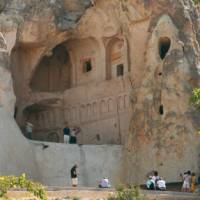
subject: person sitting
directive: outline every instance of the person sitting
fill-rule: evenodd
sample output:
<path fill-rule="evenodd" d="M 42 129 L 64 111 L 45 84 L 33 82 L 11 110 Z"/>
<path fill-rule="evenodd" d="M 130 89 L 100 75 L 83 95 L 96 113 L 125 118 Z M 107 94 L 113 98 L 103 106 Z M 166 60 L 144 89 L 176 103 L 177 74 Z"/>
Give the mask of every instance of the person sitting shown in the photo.
<path fill-rule="evenodd" d="M 151 177 L 153 176 L 149 176 L 149 177 L 146 183 L 146 186 L 148 190 L 154 190 L 155 188 L 155 182 L 153 178 Z"/>
<path fill-rule="evenodd" d="M 157 171 L 154 171 L 154 175 L 151 177 L 154 179 L 155 183 L 156 185 L 156 183 L 160 178 Z"/>
<path fill-rule="evenodd" d="M 158 190 L 166 190 L 166 183 L 161 177 L 158 181 L 157 179 L 157 185 L 156 186 Z"/>
<path fill-rule="evenodd" d="M 111 185 L 108 178 L 106 177 L 104 177 L 100 182 L 99 187 L 102 188 L 110 188 L 111 186 Z"/>

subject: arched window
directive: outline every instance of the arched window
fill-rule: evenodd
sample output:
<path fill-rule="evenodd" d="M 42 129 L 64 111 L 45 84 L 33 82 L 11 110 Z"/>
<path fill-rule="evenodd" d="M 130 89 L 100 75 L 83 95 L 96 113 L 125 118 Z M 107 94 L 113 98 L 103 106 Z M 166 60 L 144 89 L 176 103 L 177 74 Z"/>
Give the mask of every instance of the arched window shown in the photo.
<path fill-rule="evenodd" d="M 125 59 L 125 53 L 126 49 L 125 48 L 125 44 L 124 39 L 114 38 L 108 43 L 106 51 L 106 79 L 109 80 L 109 79 L 121 76 L 123 76 L 125 71 L 125 65 L 124 67 Z"/>
<path fill-rule="evenodd" d="M 163 60 L 165 57 L 170 48 L 171 44 L 171 42 L 170 38 L 166 37 L 161 37 L 159 40 L 159 54 L 161 59 Z"/>

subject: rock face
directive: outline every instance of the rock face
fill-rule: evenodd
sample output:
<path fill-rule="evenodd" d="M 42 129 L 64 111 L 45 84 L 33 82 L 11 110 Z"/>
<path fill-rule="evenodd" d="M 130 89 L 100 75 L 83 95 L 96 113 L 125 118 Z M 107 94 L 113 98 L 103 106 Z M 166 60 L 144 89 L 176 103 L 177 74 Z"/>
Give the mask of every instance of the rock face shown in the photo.
<path fill-rule="evenodd" d="M 59 4 L 59 8 L 54 8 L 57 2 L 51 1 L 51 3 L 47 1 L 18 1 L 12 0 L 14 1 L 0 1 L 0 11 L 2 11 L 0 18 L 0 62 L 0 139 L 1 143 L 0 148 L 0 175 L 19 175 L 25 172 L 30 177 L 36 180 L 40 180 L 40 174 L 37 169 L 36 156 L 34 150 L 35 150 L 34 145 L 29 142 L 22 134 L 14 119 L 15 102 L 16 100 L 13 89 L 13 82 L 11 72 L 11 50 L 21 42 L 21 40 L 26 41 L 24 43 L 28 44 L 30 40 L 29 35 L 25 35 L 23 31 L 20 33 L 20 26 L 27 28 L 25 18 L 32 16 L 32 7 L 34 7 L 33 11 L 39 13 L 41 10 L 37 10 L 37 6 L 42 10 L 49 9 L 49 14 L 47 18 L 52 15 L 53 10 L 51 6 L 55 9 L 65 9 Z M 69 29 L 73 27 L 82 14 L 84 9 L 89 5 L 86 1 L 80 1 L 81 5 L 74 4 L 73 10 L 76 14 L 72 12 L 74 15 L 72 19 L 63 20 L 61 24 L 59 18 L 54 25 L 52 32 L 56 31 L 55 35 L 60 30 L 55 30 L 57 26 L 56 23 L 58 23 L 59 28 L 65 29 Z M 37 41 L 37 35 L 33 38 Z M 20 78 L 23 75 L 19 73 Z M 62 34 L 66 36 L 66 33 Z M 27 34 L 29 33 L 27 29 Z"/>
<path fill-rule="evenodd" d="M 35 124 L 34 139 L 62 142 L 62 134 L 63 124 L 67 122 L 70 127 L 77 126 L 82 129 L 77 137 L 80 144 L 122 144 L 124 156 L 122 174 L 126 183 L 143 182 L 147 173 L 152 170 L 156 170 L 169 181 L 178 181 L 180 173 L 189 169 L 199 173 L 199 166 L 200 160 L 198 151 L 200 142 L 195 130 L 200 126 L 200 116 L 189 103 L 192 88 L 200 86 L 199 64 L 200 58 L 200 36 L 199 13 L 190 0 L 159 0 L 155 1 L 147 0 L 100 0 L 92 1 L 92 7 L 89 0 L 43 0 L 45 1 L 31 0 L 25 2 L 21 0 L 11 0 L 0 3 L 0 26 L 5 39 L 1 38 L 3 51 L 0 57 L 2 65 L 1 70 L 5 75 L 0 79 L 2 88 L 1 103 L 12 114 L 14 98 L 13 96 L 9 68 L 10 64 L 16 97 L 17 117 L 17 122 L 21 128 L 27 120 Z M 10 56 L 11 64 L 7 62 Z"/>
<path fill-rule="evenodd" d="M 126 169 L 135 168 L 137 174 L 129 174 L 130 179 L 141 182 L 141 174 L 147 173 L 151 169 L 157 170 L 168 179 L 174 181 L 179 179 L 179 172 L 183 170 L 190 169 L 194 171 L 199 171 L 199 155 L 198 151 L 199 145 L 199 139 L 196 133 L 197 127 L 200 127 L 200 116 L 189 104 L 189 99 L 192 88 L 200 86 L 200 79 L 198 71 L 199 59 L 199 24 L 195 22 L 200 16 L 192 6 L 192 2 L 188 1 L 175 1 L 171 2 L 157 1 L 156 5 L 151 5 L 152 13 L 153 14 L 150 20 L 150 25 L 148 29 L 150 33 L 146 44 L 145 61 L 145 71 L 140 86 L 132 91 L 133 106 L 133 110 L 131 126 L 131 132 L 127 140 L 126 151 L 129 164 Z M 169 44 L 169 51 L 167 50 Z"/>
<path fill-rule="evenodd" d="M 0 174 L 9 175 L 14 174 L 19 175 L 25 172 L 29 176 L 36 179 L 39 177 L 37 177 L 36 168 L 35 155 L 33 151 L 33 147 L 29 143 L 22 135 L 13 117 L 14 113 L 15 98 L 13 89 L 11 73 L 9 67 L 9 54 L 5 40 L 1 33 L 0 43 L 1 41 L 0 47 L 1 45 L 0 54 L 0 120 L 0 139 L 1 143 L 0 148 L 1 153 L 0 158 L 1 156 L 0 163 Z"/>
<path fill-rule="evenodd" d="M 0 38 L 0 61 L 1 65 L 0 70 L 1 77 L 0 78 L 0 105 L 6 109 L 6 111 L 12 115 L 14 110 L 15 98 L 12 84 L 12 80 L 11 75 L 9 69 L 9 54 L 7 49 L 7 45 L 5 39 L 1 33 Z"/>

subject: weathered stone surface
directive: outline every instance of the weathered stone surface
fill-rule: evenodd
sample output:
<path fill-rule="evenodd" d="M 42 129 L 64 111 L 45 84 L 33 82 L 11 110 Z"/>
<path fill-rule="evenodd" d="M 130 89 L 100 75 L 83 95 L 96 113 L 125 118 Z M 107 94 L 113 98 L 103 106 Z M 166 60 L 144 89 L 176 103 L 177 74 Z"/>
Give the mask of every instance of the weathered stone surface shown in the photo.
<path fill-rule="evenodd" d="M 152 168 L 157 170 L 162 174 L 171 180 L 178 180 L 179 172 L 183 169 L 191 169 L 198 172 L 198 162 L 199 158 L 198 151 L 199 144 L 195 129 L 199 126 L 200 116 L 190 109 L 189 100 L 192 88 L 200 85 L 200 77 L 197 68 L 199 61 L 199 46 L 194 44 L 199 42 L 195 31 L 189 28 L 193 24 L 194 16 L 199 17 L 192 5 L 190 1 L 174 1 L 169 3 L 168 1 L 156 1 L 155 5 L 151 5 L 153 16 L 150 22 L 149 30 L 151 31 L 148 42 L 148 48 L 146 54 L 146 65 L 150 69 L 145 71 L 142 86 L 138 92 L 133 94 L 138 97 L 138 102 L 134 106 L 132 121 L 132 132 L 127 140 L 128 147 L 133 153 L 132 158 L 128 168 L 135 166 L 137 174 L 132 176 L 132 180 L 141 182 L 141 174 L 147 173 Z M 171 40 L 171 47 L 164 60 L 155 56 L 157 49 L 156 45 L 160 37 L 169 37 Z M 146 97 L 154 93 L 153 102 L 149 102 Z M 159 106 L 163 104 L 164 113 L 162 116 L 159 112 Z M 196 26 L 196 30 L 200 27 L 195 22 Z M 170 12 L 169 16 L 162 14 Z M 192 165 L 191 164 L 194 160 L 198 161 Z M 131 138 L 133 133 L 134 139 Z M 132 139 L 132 143 L 128 142 Z"/>

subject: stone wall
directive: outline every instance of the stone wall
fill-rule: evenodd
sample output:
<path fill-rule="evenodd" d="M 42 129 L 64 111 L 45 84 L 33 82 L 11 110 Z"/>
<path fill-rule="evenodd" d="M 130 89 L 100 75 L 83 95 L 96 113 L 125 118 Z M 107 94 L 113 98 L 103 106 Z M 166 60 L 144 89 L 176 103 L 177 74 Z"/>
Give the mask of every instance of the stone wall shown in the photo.
<path fill-rule="evenodd" d="M 0 139 L 1 143 L 0 148 L 0 174 L 3 175 L 21 175 L 22 173 L 26 173 L 28 177 L 30 177 L 36 180 L 38 179 L 40 175 L 39 175 L 36 162 L 34 150 L 34 146 L 31 144 L 29 142 L 21 133 L 16 123 L 13 118 L 10 114 L 6 112 L 4 108 L 0 107 Z"/>
<path fill-rule="evenodd" d="M 121 172 L 122 150 L 122 146 L 114 145 L 79 145 L 81 146 L 73 145 L 59 144 L 34 142 L 35 146 L 35 150 L 36 158 L 38 165 L 38 169 L 41 175 L 39 179 L 44 185 L 53 186 L 71 186 L 70 171 L 74 164 L 78 164 L 78 169 L 79 177 L 78 175 L 79 182 L 79 186 L 90 187 L 97 187 L 100 179 L 106 176 L 110 179 L 112 186 L 117 186 L 120 182 L 120 176 L 118 176 Z M 48 145 L 48 148 L 43 148 L 43 144 Z"/>

